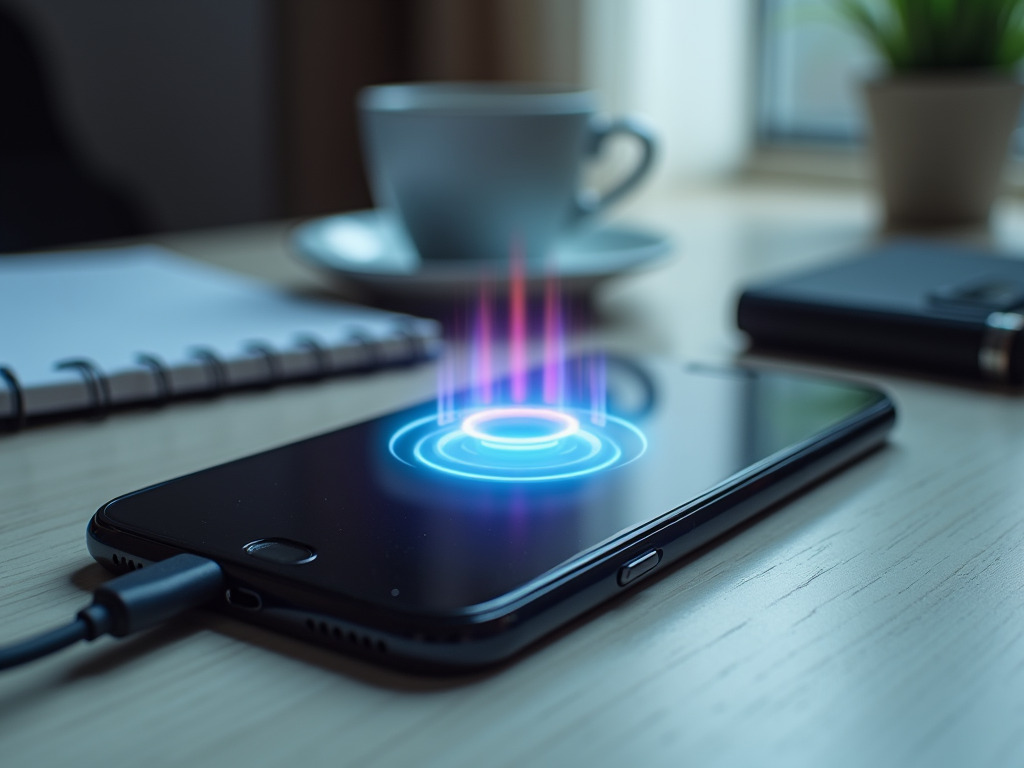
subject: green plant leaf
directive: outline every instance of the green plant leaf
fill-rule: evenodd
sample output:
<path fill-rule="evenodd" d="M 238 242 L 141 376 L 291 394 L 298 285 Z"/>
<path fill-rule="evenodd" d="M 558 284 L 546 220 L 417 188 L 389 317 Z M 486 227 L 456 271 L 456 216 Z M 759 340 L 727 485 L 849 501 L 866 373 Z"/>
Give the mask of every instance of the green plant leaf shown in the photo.
<path fill-rule="evenodd" d="M 894 71 L 988 69 L 1009 70 L 1024 59 L 1024 0 L 830 0 L 831 4 L 851 28 L 867 40 L 887 61 Z"/>

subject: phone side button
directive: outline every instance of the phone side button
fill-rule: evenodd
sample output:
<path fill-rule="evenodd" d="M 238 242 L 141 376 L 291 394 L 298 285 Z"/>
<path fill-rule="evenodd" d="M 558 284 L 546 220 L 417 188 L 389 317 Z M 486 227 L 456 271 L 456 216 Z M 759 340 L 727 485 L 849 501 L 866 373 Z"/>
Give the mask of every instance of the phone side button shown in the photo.
<path fill-rule="evenodd" d="M 619 586 L 625 586 L 631 583 L 643 575 L 654 569 L 660 561 L 662 556 L 662 551 L 658 549 L 649 551 L 630 561 L 621 567 L 618 573 L 618 582 Z"/>

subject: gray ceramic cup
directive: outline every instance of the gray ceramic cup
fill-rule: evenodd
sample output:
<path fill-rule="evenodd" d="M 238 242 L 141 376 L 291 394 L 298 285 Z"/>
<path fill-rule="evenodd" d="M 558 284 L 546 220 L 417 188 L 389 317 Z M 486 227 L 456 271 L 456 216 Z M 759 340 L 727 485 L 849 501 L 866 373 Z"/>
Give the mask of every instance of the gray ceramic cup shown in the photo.
<path fill-rule="evenodd" d="M 633 189 L 650 169 L 655 149 L 654 135 L 636 118 L 609 119 L 596 114 L 596 95 L 590 91 L 541 85 L 438 83 L 374 86 L 363 90 L 359 98 L 363 146 L 375 203 L 402 226 L 423 259 L 436 261 L 505 260 L 514 248 L 531 261 L 542 261 L 558 239 Z M 642 152 L 636 165 L 617 186 L 599 197 L 580 190 L 583 165 L 597 154 L 605 139 L 616 134 L 629 134 L 639 140 Z"/>

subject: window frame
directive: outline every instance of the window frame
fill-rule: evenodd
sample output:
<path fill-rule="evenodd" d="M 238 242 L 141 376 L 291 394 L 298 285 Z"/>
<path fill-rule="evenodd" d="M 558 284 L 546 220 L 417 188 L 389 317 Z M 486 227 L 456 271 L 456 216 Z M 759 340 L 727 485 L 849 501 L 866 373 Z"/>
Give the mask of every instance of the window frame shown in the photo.
<path fill-rule="evenodd" d="M 754 0 L 753 21 L 754 43 L 751 85 L 751 150 L 744 170 L 751 175 L 853 183 L 867 183 L 874 177 L 873 160 L 870 148 L 870 127 L 865 117 L 865 133 L 863 137 L 797 133 L 783 134 L 766 130 L 764 100 L 770 97 L 770 79 L 777 64 L 770 61 L 770 17 L 772 0 Z M 1005 191 L 1024 194 L 1024 151 L 1010 151 L 1004 178 Z M 1024 117 L 1020 127 L 1024 131 Z"/>

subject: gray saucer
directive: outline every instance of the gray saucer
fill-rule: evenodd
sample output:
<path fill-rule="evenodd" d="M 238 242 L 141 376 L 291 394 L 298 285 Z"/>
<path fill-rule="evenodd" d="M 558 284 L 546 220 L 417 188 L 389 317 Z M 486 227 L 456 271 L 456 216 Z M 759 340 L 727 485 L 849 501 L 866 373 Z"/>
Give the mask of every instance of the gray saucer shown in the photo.
<path fill-rule="evenodd" d="M 303 261 L 335 278 L 340 278 L 382 295 L 428 298 L 445 298 L 476 292 L 483 277 L 499 284 L 507 280 L 507 265 L 464 261 L 424 262 L 402 231 L 385 213 L 375 210 L 365 210 L 311 220 L 296 227 L 291 236 L 292 249 Z M 611 225 L 580 230 L 556 245 L 550 263 L 528 269 L 528 282 L 540 282 L 549 274 L 557 275 L 564 293 L 581 293 L 592 289 L 599 281 L 652 263 L 664 257 L 670 251 L 670 242 L 663 235 L 625 226 Z"/>

